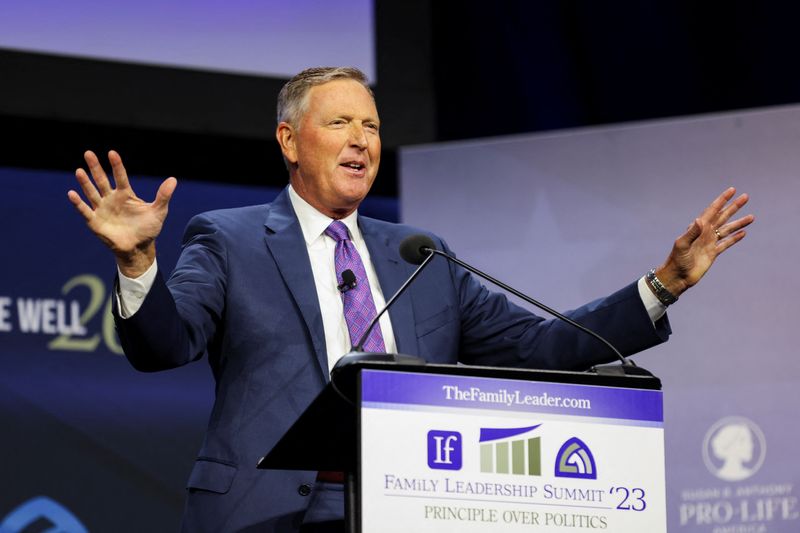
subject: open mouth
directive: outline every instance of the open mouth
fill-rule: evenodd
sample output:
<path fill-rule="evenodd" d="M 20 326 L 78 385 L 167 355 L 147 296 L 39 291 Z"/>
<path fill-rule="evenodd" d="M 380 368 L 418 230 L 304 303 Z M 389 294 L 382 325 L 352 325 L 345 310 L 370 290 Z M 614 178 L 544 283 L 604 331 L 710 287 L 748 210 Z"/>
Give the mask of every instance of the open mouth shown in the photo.
<path fill-rule="evenodd" d="M 345 162 L 340 165 L 340 166 L 357 171 L 363 170 L 366 166 L 362 163 L 356 162 Z"/>

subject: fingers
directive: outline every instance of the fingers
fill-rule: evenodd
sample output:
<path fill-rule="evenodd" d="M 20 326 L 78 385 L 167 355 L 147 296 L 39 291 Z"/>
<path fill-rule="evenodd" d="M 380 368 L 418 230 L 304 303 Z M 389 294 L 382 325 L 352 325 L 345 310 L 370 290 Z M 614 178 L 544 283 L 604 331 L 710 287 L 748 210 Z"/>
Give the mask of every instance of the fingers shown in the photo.
<path fill-rule="evenodd" d="M 738 231 L 750 224 L 754 221 L 754 215 L 747 215 L 731 222 L 728 222 L 732 216 L 736 214 L 749 200 L 749 195 L 745 193 L 730 201 L 736 191 L 731 187 L 724 192 L 711 204 L 713 205 L 726 196 L 731 203 L 721 206 L 713 222 L 713 226 L 719 239 L 718 246 L 720 253 L 740 240 L 744 237 L 743 231 L 740 235 Z"/>
<path fill-rule="evenodd" d="M 723 225 L 718 228 L 720 239 L 723 239 L 735 233 L 739 230 L 751 224 L 756 218 L 752 215 L 747 215 L 731 222 Z"/>
<path fill-rule="evenodd" d="M 717 255 L 722 253 L 732 246 L 737 243 L 741 240 L 746 236 L 746 230 L 740 230 L 717 242 Z"/>
<path fill-rule="evenodd" d="M 111 192 L 112 188 L 107 176 L 96 155 L 91 151 L 86 151 L 84 157 L 95 184 L 101 196 L 104 196 Z"/>
<path fill-rule="evenodd" d="M 719 227 L 723 225 L 749 201 L 749 197 L 746 193 L 741 195 L 720 211 L 715 222 L 715 227 Z"/>
<path fill-rule="evenodd" d="M 734 195 L 736 191 L 734 187 L 730 187 L 724 191 L 716 198 L 709 205 L 700 216 L 700 218 L 714 222 L 717 218 L 724 207 Z"/>
<path fill-rule="evenodd" d="M 117 189 L 129 189 L 130 187 L 128 177 L 120 156 L 116 151 L 110 150 L 108 154 L 109 161 L 111 165 L 113 174 L 116 184 Z"/>
<path fill-rule="evenodd" d="M 729 187 L 714 200 L 704 211 L 700 219 L 708 224 L 711 229 L 715 231 L 718 241 L 718 246 L 720 253 L 743 238 L 744 234 L 740 235 L 736 232 L 754 222 L 753 214 L 745 216 L 731 222 L 727 221 L 749 202 L 749 195 L 745 193 L 733 199 L 736 191 L 734 187 Z"/>
<path fill-rule="evenodd" d="M 76 209 L 84 218 L 88 222 L 92 218 L 94 213 L 93 209 L 86 204 L 81 198 L 79 194 L 73 190 L 69 190 L 67 194 L 68 198 L 73 205 Z"/>
<path fill-rule="evenodd" d="M 98 205 L 101 200 L 101 196 L 100 194 L 84 170 L 80 168 L 76 170 L 75 174 L 77 181 L 85 195 L 94 208 Z M 70 198 L 72 200 L 71 195 Z"/>
<path fill-rule="evenodd" d="M 114 188 L 110 182 L 98 158 L 94 152 L 88 150 L 83 154 L 92 178 L 81 168 L 77 169 L 75 174 L 78 182 L 92 207 L 96 208 L 104 197 L 113 192 Z M 108 155 L 116 185 L 116 190 L 129 190 L 131 195 L 135 195 L 131 189 L 128 177 L 120 156 L 116 151 L 110 150 Z"/>
<path fill-rule="evenodd" d="M 92 206 L 96 208 L 99 204 L 103 196 L 105 196 L 113 190 L 106 174 L 94 152 L 87 150 L 83 155 L 92 178 L 81 168 L 77 169 L 75 173 L 76 178 L 82 190 Z M 121 166 L 121 160 L 116 152 L 114 153 Z"/>
<path fill-rule="evenodd" d="M 694 241 L 698 239 L 703 232 L 703 222 L 698 218 L 693 221 L 688 227 L 685 233 L 677 238 L 674 244 L 677 250 L 685 250 L 689 249 Z"/>
<path fill-rule="evenodd" d="M 162 209 L 166 209 L 171 198 L 177 186 L 177 180 L 173 177 L 169 177 L 161 184 L 157 192 L 156 197 L 153 203 L 155 207 Z"/>

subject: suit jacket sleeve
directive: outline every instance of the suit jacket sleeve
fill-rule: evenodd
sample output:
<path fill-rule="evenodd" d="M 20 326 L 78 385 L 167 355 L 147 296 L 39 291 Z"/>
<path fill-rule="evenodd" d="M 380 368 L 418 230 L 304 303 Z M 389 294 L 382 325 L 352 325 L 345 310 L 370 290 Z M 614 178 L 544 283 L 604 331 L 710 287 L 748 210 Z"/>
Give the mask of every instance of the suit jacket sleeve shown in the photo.
<path fill-rule="evenodd" d="M 128 359 L 135 368 L 142 371 L 156 371 L 177 367 L 202 357 L 207 351 L 209 345 L 215 341 L 217 329 L 225 309 L 226 257 L 215 223 L 203 214 L 191 219 L 184 236 L 183 250 L 168 285 L 159 271 L 152 287 L 138 312 L 128 319 L 120 318 L 118 312 L 114 313 L 118 333 Z"/>
<path fill-rule="evenodd" d="M 465 270 L 451 263 L 449 267 L 458 309 L 459 342 L 458 349 L 459 360 L 468 364 L 574 370 L 583 370 L 593 365 L 613 361 L 617 359 L 604 344 L 561 320 L 543 318 L 510 302 L 505 295 L 487 289 Z M 575 321 L 606 338 L 626 356 L 666 341 L 671 332 L 666 315 L 654 325 L 641 301 L 636 281 L 609 296 L 595 300 L 565 314 Z M 442 242 L 443 249 L 450 253 L 446 243 Z"/>

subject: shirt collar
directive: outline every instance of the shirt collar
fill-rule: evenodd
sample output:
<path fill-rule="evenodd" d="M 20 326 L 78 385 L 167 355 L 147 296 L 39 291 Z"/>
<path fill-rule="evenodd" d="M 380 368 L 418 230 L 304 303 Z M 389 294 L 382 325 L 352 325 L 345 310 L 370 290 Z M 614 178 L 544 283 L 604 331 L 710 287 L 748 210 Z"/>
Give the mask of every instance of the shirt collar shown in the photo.
<path fill-rule="evenodd" d="M 322 214 L 307 202 L 289 184 L 288 189 L 290 201 L 300 224 L 307 246 L 311 245 L 324 234 L 324 232 L 334 219 Z M 360 241 L 362 238 L 357 222 L 357 211 L 355 211 L 341 220 L 347 227 L 350 233 L 351 239 L 355 242 Z"/>

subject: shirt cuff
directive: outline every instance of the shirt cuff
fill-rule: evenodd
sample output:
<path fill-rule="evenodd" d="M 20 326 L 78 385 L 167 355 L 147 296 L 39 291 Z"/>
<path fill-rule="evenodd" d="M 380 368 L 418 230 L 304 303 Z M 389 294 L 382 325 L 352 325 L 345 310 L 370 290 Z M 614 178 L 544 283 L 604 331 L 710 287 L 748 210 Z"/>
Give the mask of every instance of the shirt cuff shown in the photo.
<path fill-rule="evenodd" d="M 641 277 L 638 282 L 638 289 L 640 297 L 648 313 L 653 324 L 663 317 L 666 312 L 666 306 L 663 305 L 648 286 L 645 277 Z"/>
<path fill-rule="evenodd" d="M 145 273 L 136 278 L 131 278 L 124 276 L 118 268 L 119 287 L 116 295 L 119 312 L 121 318 L 126 319 L 132 317 L 139 309 L 154 283 L 157 272 L 157 261 L 155 260 Z"/>

